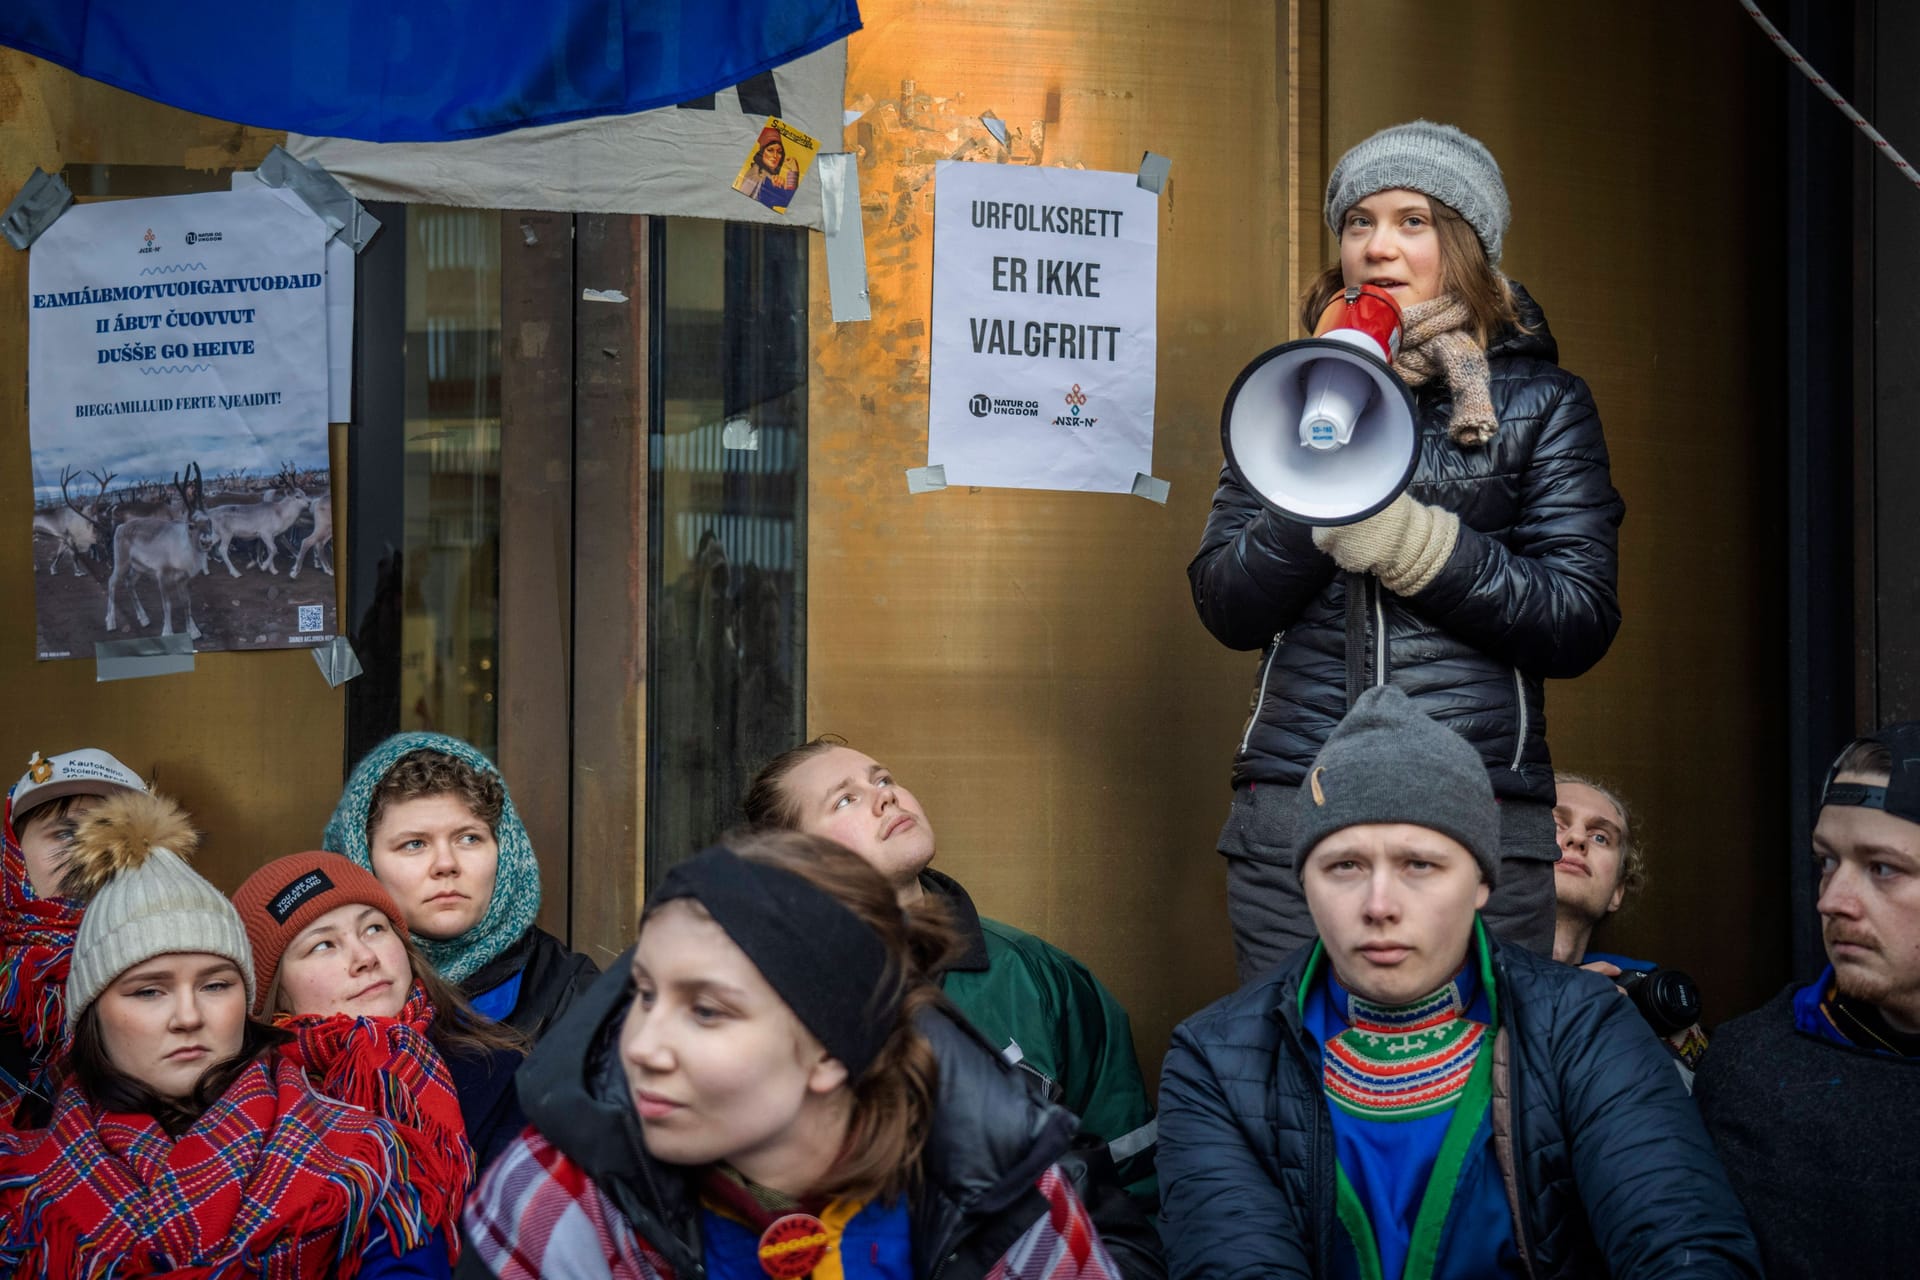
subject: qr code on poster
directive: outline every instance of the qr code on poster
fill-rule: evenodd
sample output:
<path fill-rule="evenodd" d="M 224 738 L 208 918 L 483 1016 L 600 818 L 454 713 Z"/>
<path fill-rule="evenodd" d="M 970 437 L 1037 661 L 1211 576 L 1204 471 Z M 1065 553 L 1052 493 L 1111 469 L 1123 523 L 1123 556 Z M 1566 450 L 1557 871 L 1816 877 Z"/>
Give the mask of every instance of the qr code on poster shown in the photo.
<path fill-rule="evenodd" d="M 313 633 L 324 629 L 324 610 L 322 605 L 298 605 L 298 630 L 302 633 Z"/>

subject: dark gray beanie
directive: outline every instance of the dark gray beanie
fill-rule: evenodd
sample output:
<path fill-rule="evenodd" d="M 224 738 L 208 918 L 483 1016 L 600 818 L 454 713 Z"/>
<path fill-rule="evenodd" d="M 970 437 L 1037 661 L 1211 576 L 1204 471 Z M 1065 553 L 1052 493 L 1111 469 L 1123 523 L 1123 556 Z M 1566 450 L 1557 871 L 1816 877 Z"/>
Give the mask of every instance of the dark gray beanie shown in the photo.
<path fill-rule="evenodd" d="M 1395 686 L 1379 686 L 1365 692 L 1327 740 L 1297 792 L 1293 838 L 1296 874 L 1318 842 L 1337 831 L 1354 825 L 1404 823 L 1428 828 L 1455 839 L 1472 853 L 1489 885 L 1497 881 L 1500 840 L 1499 813 L 1484 762 L 1463 737 L 1426 716 Z"/>
<path fill-rule="evenodd" d="M 1418 191 L 1451 207 L 1474 229 L 1494 268 L 1501 262 L 1504 234 L 1510 222 L 1509 200 L 1499 166 L 1485 145 L 1454 126 L 1419 120 L 1383 129 L 1350 149 L 1333 168 L 1327 187 L 1324 216 L 1336 239 L 1341 233 L 1340 219 L 1360 200 L 1383 190 L 1404 189 Z"/>

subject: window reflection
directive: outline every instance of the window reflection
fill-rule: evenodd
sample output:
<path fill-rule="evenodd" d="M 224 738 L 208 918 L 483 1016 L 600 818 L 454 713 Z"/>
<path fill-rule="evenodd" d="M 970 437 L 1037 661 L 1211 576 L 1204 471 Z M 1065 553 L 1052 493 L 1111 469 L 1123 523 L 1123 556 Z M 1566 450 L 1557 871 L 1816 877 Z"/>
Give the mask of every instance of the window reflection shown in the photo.
<path fill-rule="evenodd" d="M 463 737 L 490 754 L 497 750 L 497 680 L 500 417 L 500 299 L 499 214 L 491 212 L 415 205 L 407 207 L 406 402 L 404 473 L 405 542 L 400 683 L 400 729 L 433 730 Z"/>
<path fill-rule="evenodd" d="M 655 220 L 656 361 L 650 445 L 651 651 L 648 694 L 648 850 L 650 879 L 738 822 L 740 794 L 760 762 L 798 741 L 804 727 L 806 354 L 807 245 L 802 231 L 697 219 Z"/>

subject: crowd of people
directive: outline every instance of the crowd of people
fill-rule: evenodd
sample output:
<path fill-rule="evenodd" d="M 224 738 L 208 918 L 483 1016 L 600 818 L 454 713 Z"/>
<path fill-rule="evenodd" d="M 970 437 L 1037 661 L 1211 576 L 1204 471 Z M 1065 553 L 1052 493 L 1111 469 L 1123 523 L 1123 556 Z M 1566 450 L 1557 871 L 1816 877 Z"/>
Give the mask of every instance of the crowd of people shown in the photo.
<path fill-rule="evenodd" d="M 1906 1272 L 1905 1207 L 1920 1201 L 1920 1112 L 1904 1089 L 1920 1051 L 1920 724 L 1892 724 L 1847 746 L 1823 779 L 1814 847 L 1827 969 L 1707 1036 L 1684 977 L 1592 946 L 1595 933 L 1646 882 L 1648 853 L 1618 789 L 1552 768 L 1541 685 L 1597 662 L 1620 624 L 1615 571 L 1622 506 L 1586 385 L 1560 367 L 1540 309 L 1497 270 L 1509 205 L 1494 158 L 1459 130 L 1418 121 L 1370 137 L 1335 166 L 1325 212 L 1341 248 L 1302 310 L 1308 328 L 1339 291 L 1369 284 L 1396 298 L 1406 325 L 1395 366 L 1417 390 L 1422 448 L 1407 493 L 1363 521 L 1316 529 L 1275 512 L 1226 470 L 1190 577 L 1200 618 L 1224 644 L 1262 652 L 1221 840 L 1241 987 L 1179 1025 L 1151 1096 L 1124 1009 L 1085 966 L 1039 937 L 986 917 L 937 860 L 930 815 L 879 760 L 832 736 L 793 746 L 758 768 L 733 828 L 673 866 L 648 897 L 630 948 L 603 972 L 539 928 L 539 861 L 498 769 L 472 745 L 438 734 L 398 734 L 356 764 L 317 849 L 268 860 L 229 899 L 192 869 L 193 818 L 98 747 L 35 756 L 7 798 L 0 872 L 0 1274 L 25 1277 L 226 1277 L 910 1278 L 1326 1277 L 1333 1278 L 1882 1276 Z"/>

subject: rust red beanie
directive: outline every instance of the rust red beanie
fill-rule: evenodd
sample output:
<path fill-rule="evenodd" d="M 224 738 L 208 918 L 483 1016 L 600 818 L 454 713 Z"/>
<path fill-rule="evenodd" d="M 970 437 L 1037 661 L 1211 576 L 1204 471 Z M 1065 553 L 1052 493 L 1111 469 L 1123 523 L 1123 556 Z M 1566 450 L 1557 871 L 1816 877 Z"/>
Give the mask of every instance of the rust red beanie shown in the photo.
<path fill-rule="evenodd" d="M 373 874 L 337 853 L 315 851 L 295 854 L 274 860 L 253 872 L 232 897 L 253 952 L 256 975 L 254 1015 L 262 1017 L 285 950 L 293 938 L 317 918 L 342 905 L 367 905 L 384 913 L 396 931 L 405 936 L 405 919 L 390 894 Z"/>

